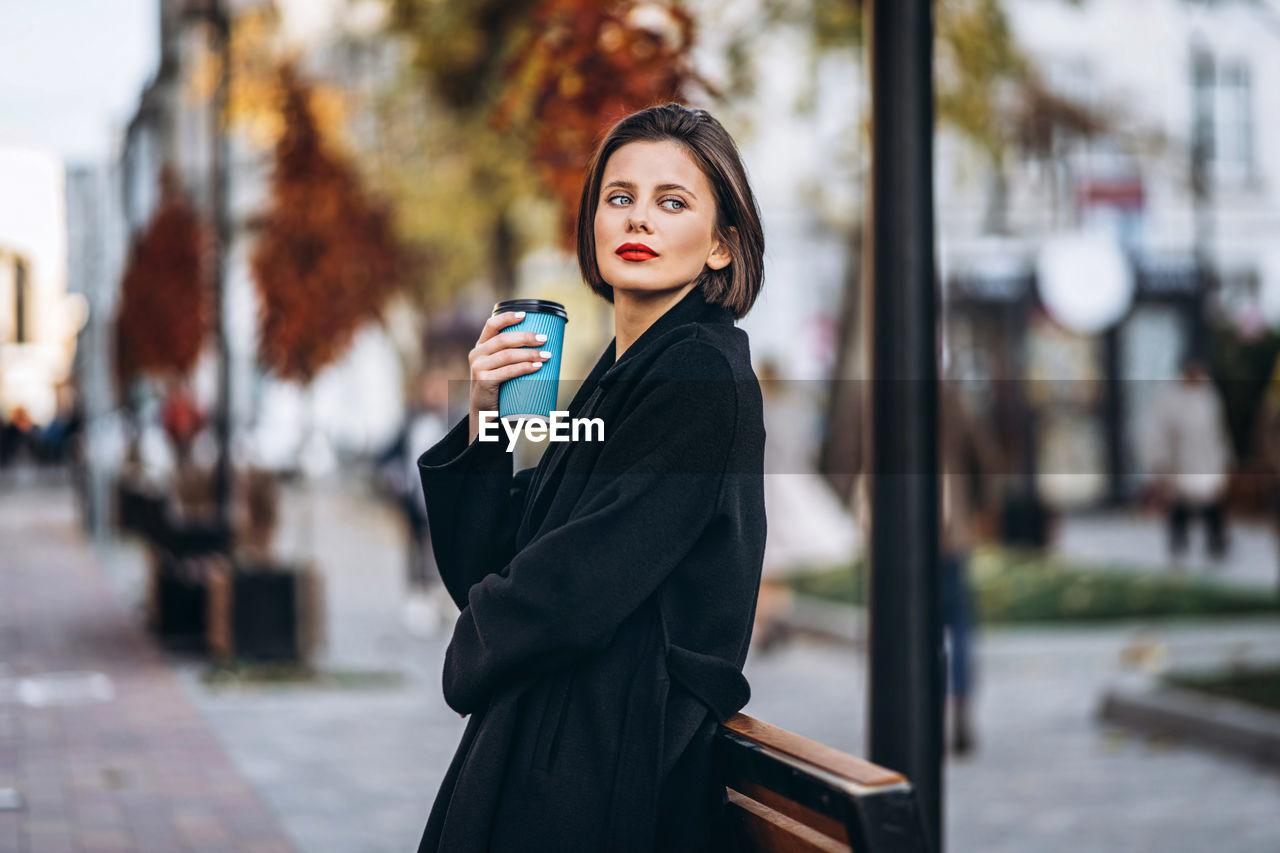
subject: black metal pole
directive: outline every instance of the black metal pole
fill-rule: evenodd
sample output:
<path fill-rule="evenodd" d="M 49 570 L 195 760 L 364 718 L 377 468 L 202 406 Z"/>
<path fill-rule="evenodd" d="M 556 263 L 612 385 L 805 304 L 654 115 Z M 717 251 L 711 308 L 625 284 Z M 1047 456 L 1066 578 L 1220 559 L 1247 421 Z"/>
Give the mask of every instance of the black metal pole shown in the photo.
<path fill-rule="evenodd" d="M 1208 333 L 1206 319 L 1207 298 L 1213 282 L 1210 249 L 1213 238 L 1213 225 L 1211 209 L 1212 187 L 1210 160 L 1213 141 L 1213 92 L 1215 73 L 1213 58 L 1199 33 L 1193 33 L 1191 43 L 1193 86 L 1193 120 L 1190 170 L 1191 176 L 1194 230 L 1193 249 L 1196 278 L 1196 288 L 1188 354 L 1207 363 L 1208 349 Z"/>
<path fill-rule="evenodd" d="M 867 328 L 870 351 L 870 461 L 869 751 L 871 760 L 904 773 L 917 789 L 931 848 L 941 851 L 943 654 L 939 586 L 939 549 L 937 303 L 934 263 L 932 162 L 933 151 L 932 4 L 926 0 L 872 0 L 867 5 L 872 106 L 871 210 L 866 253 L 869 274 Z"/>
<path fill-rule="evenodd" d="M 229 20 L 220 0 L 209 0 L 209 22 L 212 34 L 212 51 L 219 64 L 217 82 L 211 107 L 211 175 L 210 196 L 215 244 L 212 269 L 213 319 L 217 353 L 217 397 L 214 410 L 213 423 L 217 446 L 217 456 L 214 483 L 216 504 L 219 520 L 229 525 L 232 483 L 230 449 L 230 360 L 225 317 L 225 268 L 231 234 L 228 213 L 228 148 L 225 121 L 230 59 L 229 50 Z"/>
<path fill-rule="evenodd" d="M 1104 333 L 1104 390 L 1103 401 L 1109 476 L 1108 502 L 1113 506 L 1122 506 L 1128 498 L 1126 485 L 1129 462 L 1125 450 L 1123 430 L 1125 404 L 1123 382 L 1121 375 L 1121 343 L 1119 327 L 1115 325 Z"/>

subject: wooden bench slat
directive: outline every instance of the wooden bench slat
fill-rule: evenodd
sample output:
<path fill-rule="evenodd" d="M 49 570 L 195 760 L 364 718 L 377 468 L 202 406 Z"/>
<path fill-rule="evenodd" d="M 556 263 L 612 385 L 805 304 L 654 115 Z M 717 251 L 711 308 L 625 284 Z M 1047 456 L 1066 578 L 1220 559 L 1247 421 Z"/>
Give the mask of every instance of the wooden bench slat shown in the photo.
<path fill-rule="evenodd" d="M 899 784 L 907 781 L 903 775 L 850 755 L 831 747 L 739 713 L 723 723 L 725 727 L 759 743 L 843 777 L 853 784 L 868 787 L 876 787 Z"/>
<path fill-rule="evenodd" d="M 750 846 L 751 851 L 789 853 L 850 853 L 849 844 L 843 844 L 792 818 L 731 789 L 728 793 L 729 803 L 729 820 Z"/>
<path fill-rule="evenodd" d="M 841 821 L 818 812 L 792 800 L 773 790 L 748 780 L 729 780 L 729 790 L 749 798 L 759 804 L 806 826 L 840 843 L 847 850 L 850 844 L 847 829 Z"/>

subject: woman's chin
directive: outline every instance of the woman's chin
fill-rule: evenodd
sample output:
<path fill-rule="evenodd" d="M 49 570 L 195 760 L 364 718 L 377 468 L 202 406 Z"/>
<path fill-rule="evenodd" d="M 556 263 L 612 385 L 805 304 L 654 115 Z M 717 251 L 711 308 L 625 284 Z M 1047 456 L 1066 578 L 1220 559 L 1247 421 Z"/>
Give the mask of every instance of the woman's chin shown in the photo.
<path fill-rule="evenodd" d="M 624 279 L 619 283 L 610 282 L 612 287 L 615 301 L 619 299 L 633 299 L 644 300 L 669 296 L 685 291 L 688 281 L 675 283 L 667 281 L 641 281 Z"/>

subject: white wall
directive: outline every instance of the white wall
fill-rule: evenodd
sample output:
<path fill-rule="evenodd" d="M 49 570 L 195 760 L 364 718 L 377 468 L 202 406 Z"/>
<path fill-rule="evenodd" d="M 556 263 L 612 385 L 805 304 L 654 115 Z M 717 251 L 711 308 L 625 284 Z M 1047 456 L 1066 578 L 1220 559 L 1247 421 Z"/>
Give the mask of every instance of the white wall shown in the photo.
<path fill-rule="evenodd" d="M 53 416 L 56 405 L 53 386 L 67 377 L 71 356 L 65 345 L 68 334 L 68 307 L 66 295 L 66 231 L 62 161 L 52 152 L 12 148 L 0 151 L 0 247 L 24 257 L 28 264 L 27 344 L 6 344 L 0 347 L 0 404 L 6 411 L 21 404 L 37 423 L 46 423 Z M 0 310 L 12 312 L 13 305 L 0 305 Z"/>

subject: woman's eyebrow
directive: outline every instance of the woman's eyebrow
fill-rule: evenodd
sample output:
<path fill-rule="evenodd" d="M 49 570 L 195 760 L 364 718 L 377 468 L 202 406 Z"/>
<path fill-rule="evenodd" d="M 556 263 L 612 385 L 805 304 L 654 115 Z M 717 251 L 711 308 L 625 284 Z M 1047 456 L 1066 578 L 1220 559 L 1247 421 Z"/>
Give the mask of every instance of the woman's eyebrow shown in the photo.
<path fill-rule="evenodd" d="M 697 198 L 696 194 L 685 186 L 675 183 L 665 183 L 655 187 L 655 192 L 664 192 L 676 190 L 686 193 L 691 197 L 695 199 Z M 623 180 L 613 180 L 606 184 L 603 189 L 619 188 L 634 193 L 637 191 L 637 186 L 634 182 Z"/>
<path fill-rule="evenodd" d="M 668 183 L 659 185 L 655 188 L 657 192 L 664 192 L 676 190 L 686 193 L 691 197 L 697 199 L 696 195 L 693 191 L 682 185 L 674 183 Z"/>

